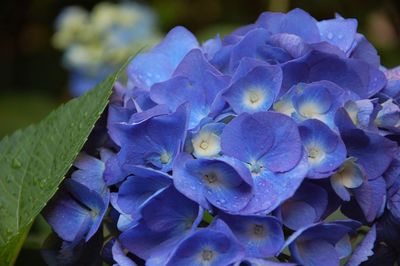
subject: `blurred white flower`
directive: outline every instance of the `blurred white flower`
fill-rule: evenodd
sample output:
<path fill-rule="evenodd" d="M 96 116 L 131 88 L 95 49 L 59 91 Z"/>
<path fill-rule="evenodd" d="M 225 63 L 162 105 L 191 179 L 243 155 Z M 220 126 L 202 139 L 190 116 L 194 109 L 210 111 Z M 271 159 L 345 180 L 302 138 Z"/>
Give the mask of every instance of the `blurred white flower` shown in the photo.
<path fill-rule="evenodd" d="M 126 2 L 119 4 L 103 2 L 96 5 L 90 13 L 80 7 L 76 6 L 69 7 L 62 11 L 56 20 L 55 25 L 56 31 L 53 37 L 53 45 L 57 48 L 64 51 L 63 64 L 75 77 L 71 84 L 74 86 L 79 83 L 76 77 L 77 73 L 86 79 L 85 83 L 89 85 L 88 76 L 98 80 L 100 75 L 105 76 L 111 72 L 130 56 L 143 47 L 150 47 L 158 41 L 159 39 L 156 29 L 156 19 L 154 14 L 150 9 L 135 3 Z M 75 89 L 71 88 L 75 95 L 80 93 L 76 93 Z M 80 90 L 85 86 L 79 85 Z"/>

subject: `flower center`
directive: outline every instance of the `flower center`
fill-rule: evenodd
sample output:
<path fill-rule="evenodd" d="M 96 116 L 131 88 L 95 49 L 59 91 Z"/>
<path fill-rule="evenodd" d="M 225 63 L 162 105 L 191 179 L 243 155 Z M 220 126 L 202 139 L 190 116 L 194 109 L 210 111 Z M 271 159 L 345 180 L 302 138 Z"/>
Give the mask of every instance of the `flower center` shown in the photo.
<path fill-rule="evenodd" d="M 260 108 L 263 104 L 264 103 L 267 96 L 264 91 L 258 88 L 253 88 L 249 89 L 245 92 L 243 100 L 246 107 L 247 106 L 248 108 L 255 109 Z"/>
<path fill-rule="evenodd" d="M 211 157 L 217 155 L 220 151 L 221 150 L 220 143 L 220 137 L 216 134 L 212 132 L 204 130 L 192 138 L 192 143 L 194 151 L 194 155 L 197 157 Z"/>
<path fill-rule="evenodd" d="M 202 140 L 199 146 L 200 146 L 201 149 L 206 150 L 209 146 L 208 142 L 204 140 Z"/>
<path fill-rule="evenodd" d="M 249 99 L 252 104 L 253 104 L 257 103 L 260 99 L 260 98 L 256 92 L 250 92 L 249 95 Z"/>
<path fill-rule="evenodd" d="M 95 209 L 92 209 L 90 212 L 91 217 L 94 218 L 98 216 L 99 214 L 99 210 Z"/>
<path fill-rule="evenodd" d="M 259 236 L 263 236 L 265 232 L 265 229 L 263 225 L 258 224 L 254 224 L 253 229 L 253 231 L 254 235 Z"/>
<path fill-rule="evenodd" d="M 250 170 L 253 175 L 258 175 L 263 171 L 264 167 L 264 166 L 257 162 L 250 164 Z"/>
<path fill-rule="evenodd" d="M 206 249 L 202 251 L 202 255 L 201 256 L 203 261 L 211 261 L 213 259 L 214 255 L 213 251 L 208 249 Z"/>
<path fill-rule="evenodd" d="M 308 159 L 313 163 L 317 163 L 323 160 L 325 156 L 325 152 L 318 147 L 314 146 L 310 146 L 307 148 L 308 154 Z"/>
<path fill-rule="evenodd" d="M 216 182 L 217 181 L 217 177 L 215 173 L 208 173 L 210 174 L 206 174 L 205 173 L 204 178 L 209 184 L 212 184 Z"/>
<path fill-rule="evenodd" d="M 165 152 L 161 154 L 160 159 L 160 160 L 162 164 L 166 164 L 170 162 L 171 156 L 166 152 Z"/>

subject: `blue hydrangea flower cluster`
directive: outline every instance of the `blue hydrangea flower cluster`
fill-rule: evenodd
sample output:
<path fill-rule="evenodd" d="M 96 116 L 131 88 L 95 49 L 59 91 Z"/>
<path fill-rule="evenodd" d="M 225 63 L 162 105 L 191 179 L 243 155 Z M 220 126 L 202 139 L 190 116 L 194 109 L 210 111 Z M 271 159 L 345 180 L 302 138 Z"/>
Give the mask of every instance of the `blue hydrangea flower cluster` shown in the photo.
<path fill-rule="evenodd" d="M 400 260 L 400 151 L 399 147 L 400 117 L 400 68 L 386 69 L 382 67 L 376 51 L 363 35 L 357 32 L 357 20 L 337 16 L 333 19 L 318 21 L 303 10 L 295 9 L 286 14 L 265 12 L 252 24 L 239 28 L 222 39 L 218 36 L 200 45 L 192 33 L 182 27 L 171 29 L 162 42 L 149 51 L 138 55 L 127 67 L 127 84 L 117 83 L 105 117 L 74 164 L 74 168 L 44 212 L 44 216 L 62 241 L 61 250 L 43 252 L 59 264 L 87 265 L 81 262 L 98 258 L 112 265 L 128 266 L 135 265 L 275 265 L 336 266 L 345 261 L 347 266 L 366 265 L 392 265 Z M 351 248 L 357 238 L 359 244 Z"/>
<path fill-rule="evenodd" d="M 53 44 L 55 48 L 64 51 L 63 58 L 63 65 L 70 73 L 69 88 L 71 96 L 78 96 L 82 94 L 93 87 L 117 69 L 129 56 L 145 46 L 147 44 L 155 43 L 158 39 L 156 31 L 156 21 L 155 14 L 147 7 L 131 2 L 123 2 L 119 4 L 103 2 L 94 5 L 93 11 L 89 12 L 79 6 L 71 6 L 66 8 L 60 13 L 55 22 L 55 33 L 53 37 Z"/>

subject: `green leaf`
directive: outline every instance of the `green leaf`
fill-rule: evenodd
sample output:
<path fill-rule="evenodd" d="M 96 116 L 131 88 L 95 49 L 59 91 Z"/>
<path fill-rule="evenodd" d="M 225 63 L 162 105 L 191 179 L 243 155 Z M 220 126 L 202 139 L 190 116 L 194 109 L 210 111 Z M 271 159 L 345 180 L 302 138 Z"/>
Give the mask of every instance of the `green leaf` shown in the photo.
<path fill-rule="evenodd" d="M 72 164 L 85 142 L 96 122 L 107 105 L 113 84 L 119 76 L 119 71 L 101 83 L 92 90 L 80 98 L 74 99 L 54 111 L 38 124 L 17 132 L 10 136 L 3 139 L 0 143 L 0 265 L 13 265 L 33 221 L 55 193 L 64 176 Z"/>

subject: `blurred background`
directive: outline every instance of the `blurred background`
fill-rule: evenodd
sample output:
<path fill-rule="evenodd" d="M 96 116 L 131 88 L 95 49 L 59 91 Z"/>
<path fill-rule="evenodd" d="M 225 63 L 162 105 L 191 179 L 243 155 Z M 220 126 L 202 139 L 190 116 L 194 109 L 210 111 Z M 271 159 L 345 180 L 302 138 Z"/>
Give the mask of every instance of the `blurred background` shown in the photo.
<path fill-rule="evenodd" d="M 151 46 L 169 30 L 176 25 L 183 25 L 196 34 L 201 42 L 212 37 L 219 32 L 222 36 L 238 26 L 254 22 L 260 13 L 267 10 L 285 12 L 296 7 L 302 8 L 319 20 L 333 17 L 336 12 L 345 17 L 359 19 L 359 32 L 366 35 L 379 51 L 383 66 L 392 67 L 400 64 L 400 0 L 254 0 L 249 1 L 213 0 L 158 0 L 136 1 L 131 13 L 125 12 L 128 8 L 117 10 L 117 1 L 109 1 L 105 4 L 92 0 L 73 1 L 67 0 L 2 0 L 0 4 L 0 138 L 19 128 L 38 121 L 60 104 L 79 94 L 118 66 L 128 54 L 132 54 L 144 45 Z M 44 265 L 38 250 L 49 233 L 48 227 L 40 217 L 35 223 L 16 264 L 19 265 Z M 70 6 L 80 6 L 73 16 L 67 16 L 66 8 Z M 119 21 L 109 21 L 112 16 L 118 17 Z M 113 53 L 115 47 L 120 53 Z M 120 34 L 110 36 L 110 32 Z M 97 60 L 93 65 L 91 59 Z M 134 31 L 127 33 L 136 26 Z"/>

